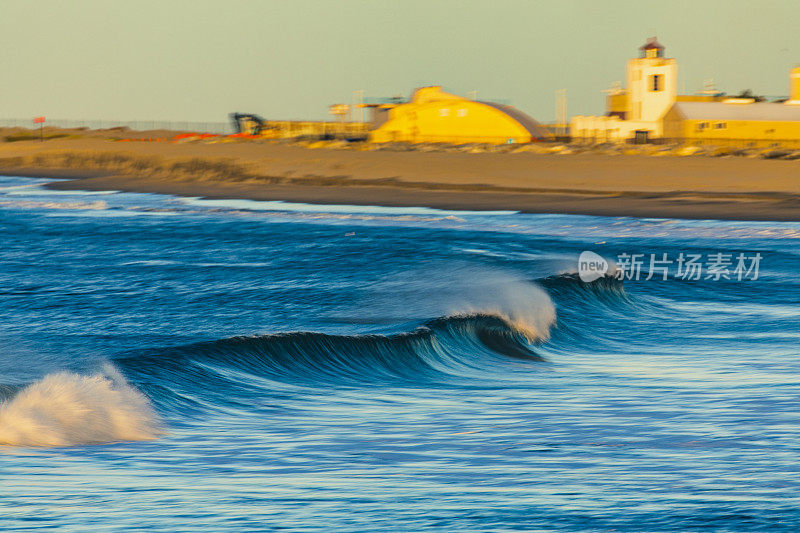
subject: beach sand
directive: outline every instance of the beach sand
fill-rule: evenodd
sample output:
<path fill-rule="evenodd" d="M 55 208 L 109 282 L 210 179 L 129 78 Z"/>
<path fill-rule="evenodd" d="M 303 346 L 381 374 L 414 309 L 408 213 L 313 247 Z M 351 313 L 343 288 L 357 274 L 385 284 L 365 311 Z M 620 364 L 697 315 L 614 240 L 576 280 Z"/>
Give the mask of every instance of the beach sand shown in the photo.
<path fill-rule="evenodd" d="M 592 154 L 480 153 L 372 150 L 317 148 L 262 141 L 216 143 L 118 142 L 96 137 L 0 143 L 0 174 L 71 178 L 48 185 L 58 189 L 107 189 L 217 198 L 238 198 L 332 204 L 415 206 L 472 210 L 516 210 L 526 212 L 699 219 L 800 220 L 800 161 L 737 157 L 617 155 Z"/>

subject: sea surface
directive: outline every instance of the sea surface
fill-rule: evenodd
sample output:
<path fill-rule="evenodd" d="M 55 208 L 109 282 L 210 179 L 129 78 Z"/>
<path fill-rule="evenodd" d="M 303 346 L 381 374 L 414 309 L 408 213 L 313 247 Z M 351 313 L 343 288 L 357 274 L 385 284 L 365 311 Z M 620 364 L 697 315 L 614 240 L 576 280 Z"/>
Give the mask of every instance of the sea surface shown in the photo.
<path fill-rule="evenodd" d="M 800 223 L 699 221 L 444 211 L 434 209 L 333 206 L 189 198 L 117 192 L 57 192 L 44 188 L 45 179 L 1 177 L 0 196 L 0 529 L 55 531 L 800 531 Z M 608 260 L 609 272 L 595 281 L 581 280 L 578 255 L 589 250 Z M 700 279 L 687 278 L 681 256 L 699 255 Z M 633 254 L 642 254 L 641 276 L 620 267 Z M 660 270 L 649 269 L 651 257 L 673 263 Z M 735 268 L 740 253 L 750 272 Z"/>

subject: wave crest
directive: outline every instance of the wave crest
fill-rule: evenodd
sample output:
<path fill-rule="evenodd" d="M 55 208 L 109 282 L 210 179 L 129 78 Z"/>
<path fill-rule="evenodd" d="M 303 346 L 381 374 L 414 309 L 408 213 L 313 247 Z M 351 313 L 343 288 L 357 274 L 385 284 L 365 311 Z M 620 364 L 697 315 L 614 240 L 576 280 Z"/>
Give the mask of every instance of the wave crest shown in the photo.
<path fill-rule="evenodd" d="M 115 359 L 116 364 L 144 380 L 162 386 L 158 391 L 160 405 L 191 400 L 197 383 L 204 382 L 210 393 L 202 398 L 204 403 L 224 389 L 224 401 L 228 401 L 243 384 L 253 385 L 247 374 L 272 380 L 273 384 L 312 385 L 327 383 L 344 386 L 357 386 L 381 383 L 414 383 L 469 377 L 479 379 L 492 376 L 494 366 L 505 358 L 535 362 L 545 360 L 534 349 L 543 338 L 535 335 L 530 326 L 520 329 L 503 316 L 480 313 L 442 317 L 432 320 L 410 331 L 388 334 L 337 335 L 306 331 L 235 337 L 181 346 L 133 352 Z"/>
<path fill-rule="evenodd" d="M 14 397 L 0 405 L 0 445 L 53 447 L 92 444 L 120 441 L 134 441 L 155 439 L 163 433 L 159 420 L 148 399 L 141 393 L 129 385 L 121 374 L 108 364 L 102 373 L 88 376 L 67 372 L 51 374 L 19 391 Z"/>

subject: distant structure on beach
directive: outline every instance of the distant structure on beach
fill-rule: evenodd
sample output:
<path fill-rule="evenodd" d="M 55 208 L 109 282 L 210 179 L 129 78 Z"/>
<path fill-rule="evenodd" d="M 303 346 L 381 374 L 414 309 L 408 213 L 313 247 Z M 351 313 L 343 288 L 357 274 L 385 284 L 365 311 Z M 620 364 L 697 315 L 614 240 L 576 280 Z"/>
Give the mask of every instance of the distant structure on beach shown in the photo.
<path fill-rule="evenodd" d="M 627 66 L 627 88 L 615 87 L 610 90 L 607 99 L 607 113 L 602 116 L 576 116 L 572 118 L 570 131 L 574 140 L 597 142 L 623 142 L 636 137 L 642 142 L 662 136 L 662 118 L 677 99 L 677 63 L 675 59 L 663 57 L 665 49 L 654 36 L 639 48 L 640 56 L 629 60 Z"/>
<path fill-rule="evenodd" d="M 588 143 L 619 143 L 624 142 L 647 143 L 655 140 L 680 142 L 690 144 L 720 144 L 747 147 L 800 147 L 800 67 L 792 69 L 790 76 L 790 97 L 787 101 L 768 103 L 755 98 L 726 97 L 724 93 L 712 90 L 696 95 L 678 95 L 677 90 L 677 61 L 664 56 L 664 46 L 653 36 L 639 50 L 639 57 L 630 59 L 627 66 L 627 87 L 616 86 L 608 91 L 606 115 L 600 116 L 574 116 L 569 127 L 573 141 Z"/>
<path fill-rule="evenodd" d="M 372 110 L 372 130 L 369 136 L 370 142 L 447 143 L 457 144 L 476 143 L 506 144 L 527 143 L 551 138 L 550 132 L 530 116 L 509 105 L 470 99 L 444 92 L 440 86 L 416 88 L 409 102 L 392 102 L 362 105 Z"/>
<path fill-rule="evenodd" d="M 663 118 L 664 138 L 695 145 L 721 145 L 754 148 L 800 148 L 800 66 L 790 71 L 790 97 L 784 102 L 760 102 L 755 98 L 727 98 L 720 101 L 706 102 L 676 101 Z"/>
<path fill-rule="evenodd" d="M 473 100 L 443 91 L 441 86 L 429 86 L 416 89 L 409 100 L 402 97 L 372 99 L 372 103 L 358 103 L 351 107 L 345 104 L 333 104 L 328 111 L 339 119 L 334 122 L 312 121 L 267 121 L 254 114 L 231 113 L 231 118 L 236 132 L 234 136 L 268 139 L 307 137 L 320 139 L 367 140 L 376 143 L 398 142 L 419 144 L 426 143 L 468 144 L 473 143 L 502 144 L 520 144 L 553 139 L 551 132 L 530 116 L 512 106 L 494 102 Z M 366 122 L 349 120 L 353 107 L 361 110 L 368 108 L 372 119 Z"/>

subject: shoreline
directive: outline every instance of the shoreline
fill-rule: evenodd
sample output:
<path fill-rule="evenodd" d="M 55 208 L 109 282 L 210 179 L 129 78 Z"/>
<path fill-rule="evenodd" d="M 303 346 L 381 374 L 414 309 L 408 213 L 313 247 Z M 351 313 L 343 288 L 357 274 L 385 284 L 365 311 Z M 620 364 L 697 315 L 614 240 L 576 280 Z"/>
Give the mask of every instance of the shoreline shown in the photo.
<path fill-rule="evenodd" d="M 477 211 L 518 211 L 527 213 L 662 218 L 773 221 L 800 221 L 800 161 L 770 159 L 593 154 L 463 153 L 316 148 L 263 142 L 199 143 L 120 143 L 107 139 L 58 139 L 42 143 L 26 142 L 0 144 L 0 174 L 54 179 L 47 187 L 60 190 L 113 190 L 220 199 L 268 200 L 315 204 L 366 205 Z"/>
<path fill-rule="evenodd" d="M 142 177 L 102 175 L 79 176 L 80 172 L 50 172 L 50 176 L 34 176 L 33 171 L 26 173 L 31 177 L 51 177 L 59 180 L 43 185 L 54 190 L 115 190 L 129 192 L 166 194 L 175 196 L 217 199 L 242 199 L 262 201 L 281 201 L 325 205 L 369 205 L 389 207 L 425 207 L 447 210 L 472 211 L 515 211 L 534 214 L 561 214 L 617 217 L 738 220 L 746 221 L 800 221 L 800 204 L 795 196 L 776 193 L 762 193 L 743 198 L 741 194 L 701 195 L 690 192 L 662 193 L 607 193 L 603 192 L 572 194 L 562 192 L 542 193 L 407 189 L 372 186 L 349 186 L 345 187 L 283 184 L 232 184 L 177 181 L 173 182 Z M 748 208 L 743 213 L 743 203 Z"/>

